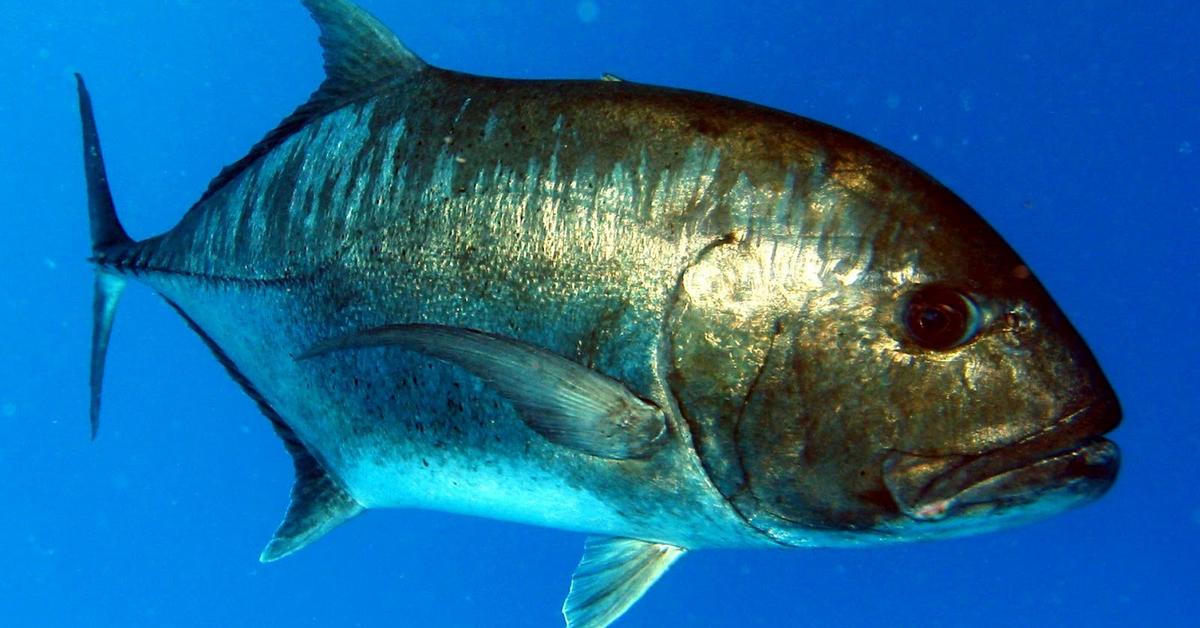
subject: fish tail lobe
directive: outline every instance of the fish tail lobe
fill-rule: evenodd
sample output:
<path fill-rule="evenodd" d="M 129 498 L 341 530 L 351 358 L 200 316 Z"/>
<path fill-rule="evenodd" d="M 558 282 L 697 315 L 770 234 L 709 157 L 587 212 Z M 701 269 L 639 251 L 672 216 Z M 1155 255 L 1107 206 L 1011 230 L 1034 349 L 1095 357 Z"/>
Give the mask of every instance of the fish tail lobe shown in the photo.
<path fill-rule="evenodd" d="M 94 254 L 99 254 L 108 249 L 133 242 L 118 219 L 108 181 L 90 95 L 81 74 L 76 74 L 82 130 L 83 159 L 86 179 L 92 250 Z"/>
<path fill-rule="evenodd" d="M 103 261 L 112 250 L 125 248 L 133 242 L 119 221 L 109 186 L 90 96 L 81 75 L 76 74 L 82 130 L 83 159 L 86 182 L 92 253 L 92 259 L 98 263 L 94 284 L 93 317 L 90 370 L 90 414 L 91 436 L 94 441 L 98 428 L 101 390 L 107 350 L 117 305 L 126 283 L 125 278 L 103 267 Z"/>

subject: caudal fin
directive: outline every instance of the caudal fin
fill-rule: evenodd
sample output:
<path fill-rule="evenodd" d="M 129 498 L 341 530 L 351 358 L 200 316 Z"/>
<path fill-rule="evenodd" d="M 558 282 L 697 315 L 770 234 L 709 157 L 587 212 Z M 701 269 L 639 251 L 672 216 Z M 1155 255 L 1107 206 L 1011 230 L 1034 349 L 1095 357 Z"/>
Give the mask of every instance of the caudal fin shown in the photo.
<path fill-rule="evenodd" d="M 102 258 L 105 252 L 132 242 L 118 219 L 108 182 L 90 97 L 81 75 L 76 74 L 82 129 L 83 156 L 87 190 L 91 239 L 93 259 Z M 93 307 L 93 327 L 90 369 L 90 413 L 91 437 L 95 439 L 98 429 L 101 392 L 107 347 L 110 339 L 116 307 L 126 282 L 123 277 L 98 266 L 96 270 Z"/>

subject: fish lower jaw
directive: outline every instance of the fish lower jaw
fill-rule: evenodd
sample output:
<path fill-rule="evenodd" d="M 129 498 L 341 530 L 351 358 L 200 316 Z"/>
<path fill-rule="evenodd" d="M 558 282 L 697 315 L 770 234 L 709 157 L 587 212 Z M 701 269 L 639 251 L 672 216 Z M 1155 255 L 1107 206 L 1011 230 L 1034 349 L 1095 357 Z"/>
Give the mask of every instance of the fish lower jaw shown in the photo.
<path fill-rule="evenodd" d="M 1056 452 L 1023 465 L 979 479 L 948 495 L 934 496 L 908 504 L 898 504 L 905 515 L 914 522 L 934 524 L 960 519 L 965 520 L 993 519 L 1002 527 L 1040 518 L 1092 501 L 1108 490 L 1114 482 L 1119 466 L 1119 450 L 1115 444 L 1104 438 L 1094 437 L 1064 451 Z"/>

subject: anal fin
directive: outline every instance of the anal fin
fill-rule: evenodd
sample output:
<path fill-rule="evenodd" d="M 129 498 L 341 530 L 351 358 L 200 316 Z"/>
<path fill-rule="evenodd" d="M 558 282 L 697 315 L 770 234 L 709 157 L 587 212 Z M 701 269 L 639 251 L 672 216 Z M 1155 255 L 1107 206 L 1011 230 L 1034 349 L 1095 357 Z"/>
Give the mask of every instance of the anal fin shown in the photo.
<path fill-rule="evenodd" d="M 328 475 L 323 468 L 299 442 L 285 437 L 285 445 L 294 458 L 296 477 L 291 496 L 291 502 L 284 519 L 271 540 L 260 556 L 262 563 L 274 561 L 296 552 L 362 511 L 363 507 Z"/>
<path fill-rule="evenodd" d="M 603 537 L 589 537 L 585 544 L 584 554 L 572 577 L 571 588 L 562 609 L 568 628 L 602 628 L 609 625 L 629 609 L 686 550 L 673 545 L 621 538 Z"/>
<path fill-rule="evenodd" d="M 293 459 L 295 475 L 290 504 L 283 521 L 270 542 L 259 557 L 262 562 L 270 562 L 284 557 L 301 549 L 365 509 L 331 477 L 294 432 L 215 341 L 177 304 L 169 300 L 167 302 L 202 340 L 231 377 L 256 404 L 272 426 Z"/>

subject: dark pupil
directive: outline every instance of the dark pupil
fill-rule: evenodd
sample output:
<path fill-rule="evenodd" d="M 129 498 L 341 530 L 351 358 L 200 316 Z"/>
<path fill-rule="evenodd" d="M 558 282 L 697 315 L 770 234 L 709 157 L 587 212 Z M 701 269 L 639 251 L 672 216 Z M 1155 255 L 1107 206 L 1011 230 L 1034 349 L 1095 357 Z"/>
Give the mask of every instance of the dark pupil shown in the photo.
<path fill-rule="evenodd" d="M 932 349 L 949 349 L 961 343 L 967 330 L 970 315 L 962 297 L 956 292 L 947 288 L 931 287 L 922 290 L 913 296 L 908 305 L 906 324 L 912 339 L 922 346 Z"/>
<path fill-rule="evenodd" d="M 945 329 L 950 323 L 950 316 L 941 307 L 922 309 L 919 314 L 919 325 L 925 334 L 935 334 Z"/>

